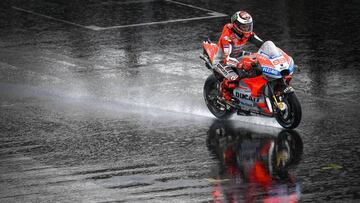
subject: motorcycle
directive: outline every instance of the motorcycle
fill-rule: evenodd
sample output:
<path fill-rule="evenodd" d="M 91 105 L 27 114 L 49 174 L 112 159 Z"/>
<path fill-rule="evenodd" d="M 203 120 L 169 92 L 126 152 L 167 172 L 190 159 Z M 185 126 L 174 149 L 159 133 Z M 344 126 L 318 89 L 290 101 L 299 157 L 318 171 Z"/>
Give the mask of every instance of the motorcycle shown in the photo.
<path fill-rule="evenodd" d="M 269 117 L 275 117 L 277 121 L 283 128 L 290 129 L 296 128 L 300 123 L 302 115 L 301 106 L 293 88 L 289 85 L 296 67 L 292 58 L 279 48 L 271 41 L 265 41 L 256 53 L 251 53 L 248 55 L 257 61 L 257 65 L 252 68 L 252 70 L 247 73 L 247 77 L 240 80 L 237 87 L 233 91 L 231 97 L 231 101 L 225 101 L 220 94 L 220 84 L 224 78 L 223 74 L 217 71 L 217 67 L 213 64 L 216 52 L 219 48 L 217 45 L 208 41 L 203 41 L 203 54 L 200 55 L 200 58 L 205 61 L 206 67 L 214 72 L 206 80 L 204 85 L 203 94 L 207 107 L 214 116 L 220 119 L 227 119 L 235 113 L 248 116 L 252 114 L 257 114 Z M 241 70 L 234 68 L 232 69 L 240 74 L 244 74 L 244 72 L 240 73 Z"/>

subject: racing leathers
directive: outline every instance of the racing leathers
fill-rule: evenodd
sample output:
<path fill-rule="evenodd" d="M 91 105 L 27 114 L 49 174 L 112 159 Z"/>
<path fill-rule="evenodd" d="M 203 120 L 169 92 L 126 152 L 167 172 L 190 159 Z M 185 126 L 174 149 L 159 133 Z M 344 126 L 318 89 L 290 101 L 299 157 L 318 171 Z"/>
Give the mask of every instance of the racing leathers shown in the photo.
<path fill-rule="evenodd" d="M 253 32 L 249 32 L 240 34 L 236 32 L 233 28 L 233 24 L 229 23 L 224 26 L 224 27 L 221 35 L 218 42 L 218 50 L 214 58 L 214 62 L 216 69 L 216 71 L 224 76 L 224 80 L 222 81 L 220 89 L 222 96 L 225 100 L 230 101 L 231 99 L 231 94 L 232 90 L 236 87 L 238 83 L 241 78 L 245 77 L 244 71 L 249 71 L 256 61 L 248 56 L 250 52 L 243 51 L 243 48 L 246 43 L 249 42 L 253 44 L 259 48 L 264 42 Z M 240 75 L 233 70 L 237 68 Z"/>

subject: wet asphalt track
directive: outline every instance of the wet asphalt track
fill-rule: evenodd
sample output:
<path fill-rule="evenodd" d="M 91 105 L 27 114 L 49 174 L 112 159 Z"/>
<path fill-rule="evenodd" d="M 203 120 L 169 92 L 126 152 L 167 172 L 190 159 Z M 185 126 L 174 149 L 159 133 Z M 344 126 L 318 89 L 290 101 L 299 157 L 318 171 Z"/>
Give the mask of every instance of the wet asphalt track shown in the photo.
<path fill-rule="evenodd" d="M 132 1 L 98 0 L 67 2 L 58 0 L 34 1 L 15 0 L 0 2 L 0 130 L 0 202 L 203 202 L 216 201 L 229 202 L 233 200 L 241 202 L 281 200 L 286 202 L 294 199 L 303 202 L 356 202 L 360 200 L 359 127 L 360 66 L 359 59 L 359 2 L 355 1 L 281 1 L 189 1 Z M 202 98 L 202 85 L 209 73 L 198 57 L 201 52 L 201 41 L 208 36 L 215 41 L 228 17 L 221 16 L 231 14 L 240 9 L 248 10 L 255 19 L 255 30 L 260 37 L 272 40 L 292 56 L 301 68 L 292 82 L 303 108 L 303 119 L 296 131 L 282 131 L 273 119 L 258 117 L 235 117 L 228 123 L 217 122 L 208 112 Z M 284 167 L 278 167 L 282 160 L 287 160 Z"/>

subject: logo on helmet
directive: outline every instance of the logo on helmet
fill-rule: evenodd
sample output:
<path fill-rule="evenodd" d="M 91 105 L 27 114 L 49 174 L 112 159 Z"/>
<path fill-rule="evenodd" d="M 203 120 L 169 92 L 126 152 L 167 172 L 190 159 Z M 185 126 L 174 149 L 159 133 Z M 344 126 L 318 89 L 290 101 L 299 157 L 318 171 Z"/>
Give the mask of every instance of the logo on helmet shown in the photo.
<path fill-rule="evenodd" d="M 235 13 L 231 18 L 231 23 L 234 23 L 237 19 L 237 13 Z"/>

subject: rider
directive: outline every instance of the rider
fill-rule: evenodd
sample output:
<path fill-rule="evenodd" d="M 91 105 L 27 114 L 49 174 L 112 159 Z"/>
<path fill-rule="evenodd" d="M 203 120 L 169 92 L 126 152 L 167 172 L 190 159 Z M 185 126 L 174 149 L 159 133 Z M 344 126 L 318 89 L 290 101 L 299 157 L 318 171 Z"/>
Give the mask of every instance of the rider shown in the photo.
<path fill-rule="evenodd" d="M 217 71 L 223 75 L 224 79 L 221 84 L 220 91 L 223 98 L 227 101 L 231 101 L 231 94 L 232 90 L 236 87 L 241 78 L 245 77 L 247 71 L 249 71 L 255 64 L 255 60 L 248 56 L 251 53 L 242 50 L 244 45 L 248 42 L 252 43 L 259 48 L 264 42 L 253 32 L 253 22 L 252 18 L 250 14 L 244 11 L 237 11 L 231 18 L 231 23 L 227 23 L 224 27 L 218 43 L 219 49 L 215 56 L 215 62 Z M 233 68 L 239 69 L 239 75 L 235 72 Z M 239 61 L 239 57 L 242 59 Z"/>

